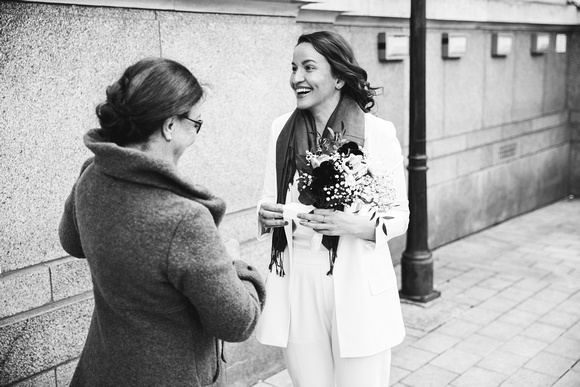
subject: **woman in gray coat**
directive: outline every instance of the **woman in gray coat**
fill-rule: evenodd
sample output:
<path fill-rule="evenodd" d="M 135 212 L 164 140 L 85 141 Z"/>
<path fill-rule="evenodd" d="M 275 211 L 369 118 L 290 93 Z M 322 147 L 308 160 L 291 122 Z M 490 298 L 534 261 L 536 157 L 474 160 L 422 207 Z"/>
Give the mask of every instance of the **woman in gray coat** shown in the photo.
<path fill-rule="evenodd" d="M 265 297 L 263 281 L 255 269 L 240 261 L 236 243 L 224 244 L 221 240 L 217 228 L 224 215 L 225 203 L 202 186 L 194 184 L 179 173 L 176 166 L 185 149 L 194 143 L 202 125 L 201 114 L 203 91 L 195 77 L 182 65 L 167 59 L 145 59 L 129 67 L 120 79 L 107 89 L 107 100 L 95 109 L 102 128 L 88 131 L 83 140 L 95 156 L 86 161 L 66 203 L 59 230 L 61 244 L 70 255 L 88 260 L 93 282 L 95 306 L 88 337 L 70 386 L 224 386 L 223 341 L 239 342 L 248 339 L 256 325 Z"/>

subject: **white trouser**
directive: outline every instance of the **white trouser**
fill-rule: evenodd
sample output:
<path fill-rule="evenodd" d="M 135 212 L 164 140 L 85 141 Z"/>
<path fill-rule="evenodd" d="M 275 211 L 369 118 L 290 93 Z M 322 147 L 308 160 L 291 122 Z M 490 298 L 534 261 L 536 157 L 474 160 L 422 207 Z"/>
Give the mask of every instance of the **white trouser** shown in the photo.
<path fill-rule="evenodd" d="M 371 356 L 352 358 L 340 358 L 336 324 L 336 316 L 334 308 L 334 288 L 333 277 L 325 275 L 329 268 L 328 251 L 295 251 L 292 269 L 293 283 L 290 298 L 291 315 L 289 340 L 288 345 L 283 351 L 288 371 L 295 387 L 389 387 L 391 353 L 390 349 Z"/>

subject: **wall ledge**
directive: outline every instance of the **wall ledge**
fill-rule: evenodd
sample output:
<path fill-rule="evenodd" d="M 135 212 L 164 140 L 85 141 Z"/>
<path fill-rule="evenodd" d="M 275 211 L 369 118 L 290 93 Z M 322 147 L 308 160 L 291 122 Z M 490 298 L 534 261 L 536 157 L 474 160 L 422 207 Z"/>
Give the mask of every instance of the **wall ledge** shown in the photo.
<path fill-rule="evenodd" d="M 296 19 L 297 22 L 308 23 L 317 23 L 332 24 L 336 24 L 337 17 L 341 15 L 344 11 L 332 10 L 303 9 L 300 9 Z"/>
<path fill-rule="evenodd" d="M 41 306 L 15 315 L 0 320 L 0 328 L 33 318 L 63 308 L 67 306 L 85 301 L 94 298 L 93 291 L 89 291 L 68 298 Z"/>
<path fill-rule="evenodd" d="M 139 9 L 185 12 L 248 15 L 289 17 L 296 18 L 299 12 L 301 6 L 311 3 L 318 0 L 243 0 L 239 1 L 233 0 L 198 0 L 194 1 L 186 0 L 49 0 L 17 0 L 18 2 L 89 6 L 96 7 L 105 7 Z"/>
<path fill-rule="evenodd" d="M 478 21 L 462 20 L 447 20 L 427 19 L 427 30 L 477 30 L 494 31 L 498 30 L 505 31 L 567 32 L 580 31 L 580 25 L 552 24 L 519 23 L 507 22 Z M 347 13 L 341 13 L 336 19 L 333 24 L 343 26 L 371 27 L 390 28 L 399 28 L 408 30 L 410 28 L 409 19 L 389 17 L 373 16 L 358 16 Z"/>
<path fill-rule="evenodd" d="M 344 25 L 350 21 L 359 26 L 384 26 L 386 21 L 401 20 L 408 24 L 410 13 L 410 0 L 368 1 L 353 2 L 348 0 L 178 0 L 15 0 L 20 2 L 76 5 L 188 12 L 288 17 L 302 23 L 318 23 Z M 503 0 L 463 0 L 459 3 L 455 0 L 439 0 L 439 1 L 427 3 L 427 19 L 451 22 L 518 24 L 580 26 L 580 10 L 570 4 L 565 5 L 538 1 L 527 1 L 507 2 Z"/>

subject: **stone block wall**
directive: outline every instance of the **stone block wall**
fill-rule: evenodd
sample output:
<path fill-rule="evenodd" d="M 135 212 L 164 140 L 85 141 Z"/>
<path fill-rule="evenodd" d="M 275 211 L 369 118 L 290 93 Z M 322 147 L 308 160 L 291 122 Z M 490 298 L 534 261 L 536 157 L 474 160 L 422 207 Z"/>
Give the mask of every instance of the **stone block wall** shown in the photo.
<path fill-rule="evenodd" d="M 291 18 L 189 13 L 161 11 L 2 2 L 0 8 L 0 165 L 2 170 L 0 231 L 0 386 L 66 386 L 70 380 L 85 339 L 93 307 L 90 275 L 86 261 L 68 257 L 59 244 L 57 230 L 63 204 L 77 176 L 83 160 L 91 155 L 82 142 L 83 133 L 97 124 L 93 110 L 105 97 L 105 88 L 116 80 L 127 66 L 145 56 L 163 56 L 178 60 L 190 68 L 207 90 L 204 130 L 196 144 L 182 161 L 180 168 L 196 182 L 207 186 L 228 201 L 228 212 L 221 229 L 224 239 L 237 238 L 242 242 L 242 257 L 266 274 L 269 259 L 267 244 L 254 241 L 257 228 L 254 206 L 260 195 L 266 144 L 270 123 L 277 116 L 294 108 L 287 78 L 292 48 L 301 28 Z M 281 354 L 278 349 L 261 347 L 252 338 L 248 343 L 231 345 L 226 349 L 231 386 L 245 386 L 249 379 L 271 374 L 281 367 Z"/>
<path fill-rule="evenodd" d="M 555 53 L 555 34 L 565 32 L 559 27 L 519 26 L 505 26 L 503 30 L 496 26 L 441 23 L 434 23 L 428 32 L 427 65 L 427 134 L 428 178 L 429 245 L 434 248 L 566 196 L 570 191 L 568 176 L 574 168 L 570 160 L 571 134 L 566 88 L 569 83 L 568 60 L 574 50 L 572 40 L 568 44 L 568 53 Z M 467 35 L 468 41 L 468 52 L 460 59 L 442 59 L 441 54 L 441 34 L 451 33 Z M 507 32 L 513 36 L 513 51 L 505 57 L 491 57 L 492 32 Z M 548 52 L 543 55 L 532 55 L 530 49 L 531 34 L 537 32 L 550 33 L 551 43 Z"/>
<path fill-rule="evenodd" d="M 68 257 L 58 243 L 57 228 L 64 201 L 89 151 L 83 146 L 82 135 L 95 124 L 94 107 L 103 100 L 105 87 L 117 79 L 126 67 L 144 56 L 163 56 L 183 62 L 208 90 L 204 113 L 204 128 L 197 142 L 181 161 L 181 171 L 227 200 L 229 210 L 221 228 L 224 239 L 235 238 L 242 242 L 242 257 L 266 275 L 269 252 L 268 244 L 255 241 L 256 222 L 254 206 L 260 195 L 267 138 L 271 120 L 296 106 L 288 84 L 292 50 L 300 33 L 323 29 L 335 30 L 351 42 L 361 65 L 368 71 L 371 85 L 384 87 L 375 114 L 394 122 L 405 154 L 408 148 L 409 60 L 385 63 L 377 61 L 377 33 L 408 33 L 407 19 L 342 17 L 329 24 L 287 16 L 263 16 L 21 3 L 0 2 L 0 292 L 0 386 L 67 386 L 84 342 L 93 306 L 90 274 L 85 261 Z M 580 190 L 580 133 L 580 40 L 571 27 L 429 21 L 427 57 L 427 80 L 428 194 L 431 249 Z M 227 345 L 229 386 L 243 387 L 282 368 L 282 358 L 279 349 L 261 346 L 252 338 L 246 343 Z M 538 29 L 552 33 L 569 31 L 568 54 L 555 54 L 553 45 L 548 54 L 533 58 L 529 53 L 530 34 Z M 467 56 L 450 62 L 441 58 L 441 33 L 451 31 L 466 33 L 470 41 Z M 514 34 L 514 51 L 504 59 L 490 58 L 491 31 L 505 31 Z M 397 263 L 405 246 L 404 236 L 391 241 L 392 257 Z"/>

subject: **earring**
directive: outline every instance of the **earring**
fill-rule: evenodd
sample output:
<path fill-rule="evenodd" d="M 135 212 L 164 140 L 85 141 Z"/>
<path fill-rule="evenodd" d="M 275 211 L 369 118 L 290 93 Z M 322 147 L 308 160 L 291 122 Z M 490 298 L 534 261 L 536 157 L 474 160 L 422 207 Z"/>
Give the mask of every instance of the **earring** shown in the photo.
<path fill-rule="evenodd" d="M 169 142 L 173 139 L 170 137 L 166 137 L 166 141 Z"/>

